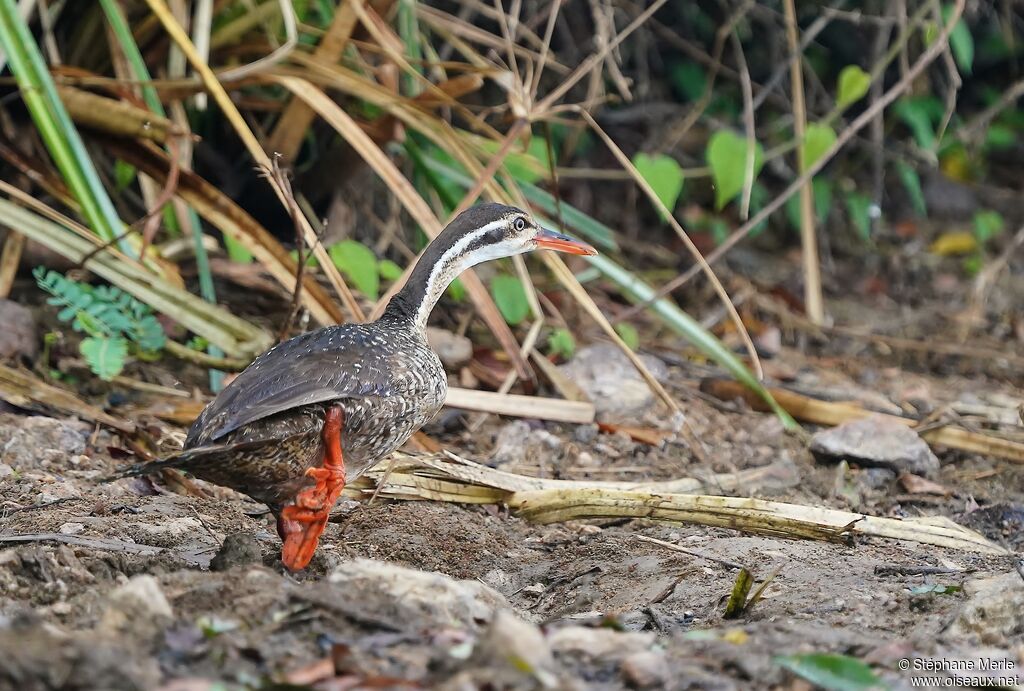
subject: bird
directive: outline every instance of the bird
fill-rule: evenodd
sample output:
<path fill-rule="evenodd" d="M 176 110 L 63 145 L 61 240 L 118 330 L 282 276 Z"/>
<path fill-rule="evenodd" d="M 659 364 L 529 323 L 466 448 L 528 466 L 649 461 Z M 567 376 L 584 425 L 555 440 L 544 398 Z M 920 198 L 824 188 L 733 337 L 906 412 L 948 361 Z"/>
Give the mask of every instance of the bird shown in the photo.
<path fill-rule="evenodd" d="M 268 506 L 275 517 L 282 542 L 281 561 L 292 572 L 304 569 L 312 559 L 333 507 L 346 483 L 401 446 L 442 408 L 447 392 L 447 374 L 426 338 L 427 319 L 444 290 L 466 269 L 486 261 L 543 249 L 579 255 L 597 255 L 592 246 L 539 225 L 528 212 L 495 202 L 472 206 L 453 219 L 426 247 L 403 285 L 376 321 L 328 326 L 285 340 L 261 354 L 205 407 L 189 430 L 180 454 L 131 466 L 113 477 L 137 476 L 169 468 L 186 471 L 192 476 L 239 491 Z"/>

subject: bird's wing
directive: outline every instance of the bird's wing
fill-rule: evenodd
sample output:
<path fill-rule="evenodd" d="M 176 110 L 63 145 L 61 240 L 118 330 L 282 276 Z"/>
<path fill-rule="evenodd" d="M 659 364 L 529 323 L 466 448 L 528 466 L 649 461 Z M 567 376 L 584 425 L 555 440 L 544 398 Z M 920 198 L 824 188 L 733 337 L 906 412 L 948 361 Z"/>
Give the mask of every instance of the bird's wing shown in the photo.
<path fill-rule="evenodd" d="M 248 424 L 288 410 L 326 401 L 387 395 L 401 388 L 401 377 L 376 341 L 380 337 L 367 333 L 356 325 L 345 325 L 312 332 L 283 343 L 260 356 L 207 406 L 189 431 L 186 447 L 210 443 Z"/>

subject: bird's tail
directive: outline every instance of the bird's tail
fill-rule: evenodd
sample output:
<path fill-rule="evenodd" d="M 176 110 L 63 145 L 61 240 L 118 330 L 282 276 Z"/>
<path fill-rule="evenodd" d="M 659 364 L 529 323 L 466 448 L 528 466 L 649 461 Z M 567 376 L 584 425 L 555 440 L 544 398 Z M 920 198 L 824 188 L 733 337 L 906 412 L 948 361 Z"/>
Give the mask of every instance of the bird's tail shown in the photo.
<path fill-rule="evenodd" d="M 100 479 L 99 482 L 109 482 L 124 478 L 145 475 L 155 473 L 165 469 L 178 469 L 190 471 L 197 466 L 206 464 L 262 445 L 263 441 L 203 446 L 184 450 L 180 453 L 166 458 L 142 462 L 117 470 L 114 474 Z"/>

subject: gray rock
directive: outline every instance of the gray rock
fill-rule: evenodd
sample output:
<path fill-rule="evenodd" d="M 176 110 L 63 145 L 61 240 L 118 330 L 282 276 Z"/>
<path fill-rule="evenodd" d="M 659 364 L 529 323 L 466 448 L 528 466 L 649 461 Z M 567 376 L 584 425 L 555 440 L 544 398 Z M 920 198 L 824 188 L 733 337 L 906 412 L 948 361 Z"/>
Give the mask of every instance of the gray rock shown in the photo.
<path fill-rule="evenodd" d="M 38 354 L 39 346 L 38 330 L 35 318 L 31 310 L 15 302 L 5 299 L 0 299 L 0 323 L 3 327 L 0 331 L 0 359 L 9 360 L 15 360 L 24 359 L 33 362 Z"/>
<path fill-rule="evenodd" d="M 646 650 L 633 653 L 626 657 L 621 664 L 621 672 L 625 681 L 630 687 L 643 689 L 648 688 L 667 688 L 670 676 L 670 671 L 663 652 L 656 650 Z"/>
<path fill-rule="evenodd" d="M 968 597 L 949 632 L 951 636 L 975 635 L 984 643 L 994 645 L 1004 644 L 1009 640 L 1024 634 L 1024 619 L 1021 615 L 1024 610 L 1024 580 L 1018 572 L 1014 571 L 999 576 L 982 579 L 974 579 L 965 583 L 964 590 Z"/>
<path fill-rule="evenodd" d="M 908 472 L 927 477 L 935 477 L 939 469 L 939 461 L 927 444 L 914 430 L 897 422 L 878 416 L 871 416 L 818 432 L 812 438 L 810 449 L 816 456 L 838 460 L 847 459 L 860 465 L 887 468 L 897 473 Z"/>
<path fill-rule="evenodd" d="M 153 636 L 173 619 L 173 611 L 156 578 L 149 575 L 139 575 L 111 591 L 108 597 L 108 603 L 99 623 L 99 630 L 108 633 L 129 633 L 145 638 Z"/>
<path fill-rule="evenodd" d="M 69 465 L 72 458 L 84 453 L 91 427 L 75 419 L 58 419 L 41 416 L 28 416 L 6 413 L 0 415 L 0 461 L 18 470 L 24 470 L 55 465 Z"/>
<path fill-rule="evenodd" d="M 227 535 L 221 547 L 210 563 L 210 570 L 215 571 L 225 571 L 235 566 L 246 565 L 261 563 L 262 559 L 262 552 L 255 536 L 247 532 L 240 532 Z"/>
<path fill-rule="evenodd" d="M 476 580 L 456 580 L 442 573 L 418 571 L 391 563 L 360 558 L 342 563 L 331 572 L 327 580 L 336 589 L 343 593 L 346 600 L 358 603 L 376 616 L 388 621 L 400 622 L 405 627 L 423 629 L 459 625 L 465 628 L 476 628 L 489 622 L 497 610 L 510 608 L 503 595 L 486 585 Z"/>
<path fill-rule="evenodd" d="M 571 361 L 559 367 L 560 371 L 584 390 L 594 405 L 599 416 L 606 420 L 632 420 L 655 403 L 655 395 L 627 357 L 614 344 L 595 344 L 579 349 Z M 667 367 L 660 359 L 641 354 L 640 359 L 658 381 L 665 381 L 668 376 Z"/>
<path fill-rule="evenodd" d="M 544 688 L 555 688 L 558 684 L 558 669 L 549 645 L 538 627 L 521 619 L 507 610 L 499 610 L 477 646 L 470 661 L 470 665 L 487 673 L 490 685 L 499 688 L 527 687 L 537 685 Z"/>
<path fill-rule="evenodd" d="M 501 468 L 525 463 L 530 464 L 550 462 L 560 457 L 564 444 L 561 439 L 543 429 L 532 428 L 529 423 L 522 420 L 516 420 L 504 426 L 498 434 L 490 459 L 496 467 Z"/>
<path fill-rule="evenodd" d="M 427 327 L 427 339 L 430 346 L 437 354 L 447 371 L 457 371 L 472 359 L 473 351 L 472 343 L 469 339 L 446 330 L 433 327 Z"/>

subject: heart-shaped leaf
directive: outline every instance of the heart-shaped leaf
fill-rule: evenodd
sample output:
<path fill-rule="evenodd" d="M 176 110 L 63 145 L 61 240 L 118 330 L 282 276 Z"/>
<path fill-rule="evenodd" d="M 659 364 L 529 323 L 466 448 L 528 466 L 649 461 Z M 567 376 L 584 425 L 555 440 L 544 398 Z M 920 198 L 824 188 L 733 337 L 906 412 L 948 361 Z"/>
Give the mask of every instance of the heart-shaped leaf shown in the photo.
<path fill-rule="evenodd" d="M 370 249 L 355 240 L 345 240 L 330 247 L 328 251 L 330 256 L 336 267 L 350 279 L 357 289 L 367 297 L 373 300 L 377 300 L 380 280 L 376 257 Z"/>
<path fill-rule="evenodd" d="M 775 659 L 780 665 L 817 686 L 828 691 L 864 691 L 885 688 L 882 681 L 867 664 L 855 658 L 838 654 L 816 653 L 781 656 Z"/>
<path fill-rule="evenodd" d="M 857 65 L 847 65 L 839 74 L 837 90 L 837 107 L 845 108 L 862 98 L 869 90 L 871 81 L 870 75 Z"/>
<path fill-rule="evenodd" d="M 731 131 L 724 130 L 715 133 L 709 140 L 706 155 L 706 159 L 711 169 L 716 196 L 716 209 L 720 210 L 727 203 L 738 195 L 743 189 L 746 173 L 749 144 L 747 140 Z M 763 164 L 763 149 L 759 143 L 753 141 L 753 169 L 752 180 L 756 178 Z"/>
<path fill-rule="evenodd" d="M 835 132 L 830 126 L 819 123 L 813 123 L 806 128 L 803 146 L 801 150 L 802 170 L 806 170 L 816 163 L 836 141 L 837 136 Z"/>
<path fill-rule="evenodd" d="M 675 160 L 664 154 L 651 155 L 640 153 L 633 158 L 633 163 L 642 177 L 653 189 L 658 198 L 670 212 L 674 209 L 684 184 L 684 177 L 682 169 Z"/>
<path fill-rule="evenodd" d="M 496 305 L 508 324 L 516 325 L 523 321 L 529 314 L 529 303 L 523 287 L 518 277 L 507 275 L 497 275 L 491 281 L 491 293 Z"/>

